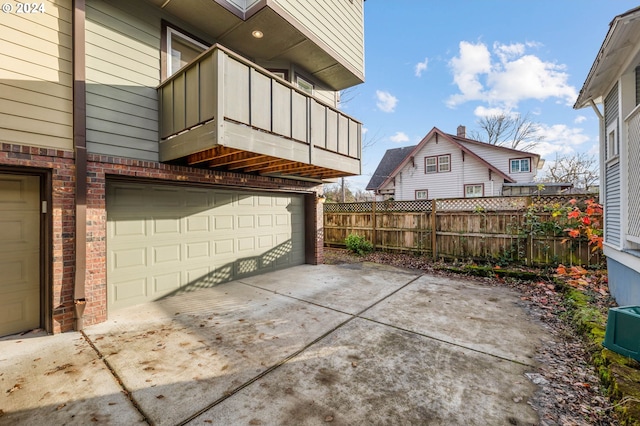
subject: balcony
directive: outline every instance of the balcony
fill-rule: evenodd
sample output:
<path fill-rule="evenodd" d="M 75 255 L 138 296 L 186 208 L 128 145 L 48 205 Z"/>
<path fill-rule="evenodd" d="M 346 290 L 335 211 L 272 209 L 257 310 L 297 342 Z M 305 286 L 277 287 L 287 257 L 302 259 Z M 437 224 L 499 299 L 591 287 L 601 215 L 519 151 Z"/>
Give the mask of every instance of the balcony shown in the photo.
<path fill-rule="evenodd" d="M 263 175 L 321 180 L 361 174 L 361 123 L 336 109 L 317 100 L 257 65 L 219 45 L 214 45 L 159 86 L 160 112 L 160 161 Z"/>

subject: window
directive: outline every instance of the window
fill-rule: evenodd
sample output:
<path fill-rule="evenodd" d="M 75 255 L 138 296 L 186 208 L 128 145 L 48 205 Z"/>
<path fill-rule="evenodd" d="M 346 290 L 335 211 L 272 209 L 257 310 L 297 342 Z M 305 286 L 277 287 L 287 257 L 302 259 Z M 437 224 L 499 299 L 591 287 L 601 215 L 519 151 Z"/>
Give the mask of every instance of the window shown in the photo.
<path fill-rule="evenodd" d="M 426 157 L 425 160 L 425 173 L 433 173 L 437 172 L 437 157 Z"/>
<path fill-rule="evenodd" d="M 525 158 L 521 159 L 511 159 L 510 162 L 510 173 L 528 173 L 531 171 L 530 162 L 530 158 Z"/>
<path fill-rule="evenodd" d="M 282 69 L 269 69 L 270 72 L 276 76 L 284 80 L 288 81 L 288 70 Z"/>
<path fill-rule="evenodd" d="M 484 185 L 482 184 L 470 184 L 468 185 L 464 185 L 465 193 L 465 198 L 469 198 L 482 197 L 484 196 Z"/>
<path fill-rule="evenodd" d="M 306 93 L 310 95 L 314 94 L 313 93 L 314 88 L 314 84 L 297 74 L 296 73 L 296 78 L 295 83 L 297 87 Z"/>
<path fill-rule="evenodd" d="M 446 155 L 429 157 L 425 157 L 425 173 L 450 172 L 451 170 L 451 166 L 450 155 L 448 154 Z"/>
<path fill-rule="evenodd" d="M 619 153 L 619 140 L 617 136 L 617 121 L 616 121 L 607 127 L 606 142 L 606 159 L 609 160 L 618 157 Z"/>
<path fill-rule="evenodd" d="M 438 171 L 441 172 L 449 172 L 450 170 L 450 158 L 447 154 L 447 156 L 442 156 L 438 157 Z"/>
<path fill-rule="evenodd" d="M 416 190 L 415 193 L 415 200 L 427 200 L 428 198 L 428 191 L 426 190 Z"/>
<path fill-rule="evenodd" d="M 164 69 L 162 74 L 165 78 L 169 77 L 210 47 L 205 44 L 186 34 L 170 26 L 164 26 L 166 44 L 164 53 L 163 67 Z"/>

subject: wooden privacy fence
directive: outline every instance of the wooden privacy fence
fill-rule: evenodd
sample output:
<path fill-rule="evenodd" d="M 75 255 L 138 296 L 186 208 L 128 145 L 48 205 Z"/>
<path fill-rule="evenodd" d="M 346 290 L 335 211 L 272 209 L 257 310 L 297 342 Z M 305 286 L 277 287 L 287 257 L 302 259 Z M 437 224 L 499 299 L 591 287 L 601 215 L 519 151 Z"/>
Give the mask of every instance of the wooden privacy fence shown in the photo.
<path fill-rule="evenodd" d="M 324 240 L 326 246 L 344 246 L 345 238 L 351 233 L 363 236 L 374 245 L 375 250 L 411 252 L 433 257 L 501 261 L 540 265 L 556 265 L 560 263 L 571 265 L 598 265 L 601 260 L 600 252 L 593 252 L 585 239 L 570 239 L 563 244 L 568 235 L 564 231 L 567 215 L 554 215 L 553 210 L 566 205 L 573 196 L 536 196 L 532 197 L 511 197 L 409 201 L 395 201 L 348 203 L 328 203 L 324 205 Z M 582 200 L 593 197 L 578 196 Z"/>

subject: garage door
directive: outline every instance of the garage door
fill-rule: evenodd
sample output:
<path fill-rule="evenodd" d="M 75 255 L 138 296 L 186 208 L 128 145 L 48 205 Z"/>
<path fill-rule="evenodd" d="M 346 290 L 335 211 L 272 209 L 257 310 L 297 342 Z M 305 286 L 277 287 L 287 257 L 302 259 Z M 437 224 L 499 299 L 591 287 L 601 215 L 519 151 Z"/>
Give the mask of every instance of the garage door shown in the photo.
<path fill-rule="evenodd" d="M 108 309 L 115 309 L 153 300 L 187 290 L 208 287 L 227 281 L 280 268 L 304 263 L 304 221 L 303 196 L 294 194 L 246 192 L 175 186 L 110 182 L 107 186 L 107 255 Z"/>
<path fill-rule="evenodd" d="M 40 327 L 40 198 L 38 177 L 6 174 L 0 174 L 0 336 Z"/>

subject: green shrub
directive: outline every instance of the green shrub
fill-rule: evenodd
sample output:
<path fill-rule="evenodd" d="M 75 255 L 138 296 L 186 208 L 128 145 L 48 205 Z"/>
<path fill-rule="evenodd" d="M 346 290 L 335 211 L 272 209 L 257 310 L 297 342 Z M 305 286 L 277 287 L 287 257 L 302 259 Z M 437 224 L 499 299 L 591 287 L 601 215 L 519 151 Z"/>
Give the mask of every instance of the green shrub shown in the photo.
<path fill-rule="evenodd" d="M 345 242 L 347 249 L 361 256 L 365 255 L 373 251 L 373 247 L 372 243 L 368 241 L 362 236 L 354 234 L 350 234 L 345 240 Z"/>

